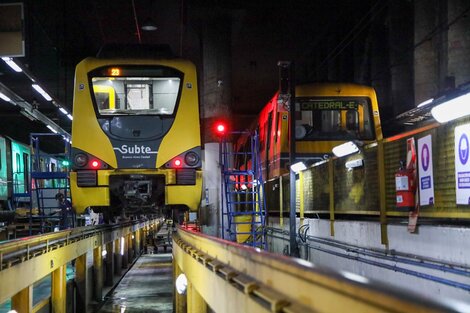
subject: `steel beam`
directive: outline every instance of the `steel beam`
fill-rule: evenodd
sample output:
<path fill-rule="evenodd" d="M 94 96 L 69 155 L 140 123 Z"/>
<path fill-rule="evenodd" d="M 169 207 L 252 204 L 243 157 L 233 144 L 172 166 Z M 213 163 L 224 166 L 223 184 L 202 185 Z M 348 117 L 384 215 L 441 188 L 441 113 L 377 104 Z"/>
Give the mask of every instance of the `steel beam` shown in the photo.
<path fill-rule="evenodd" d="M 75 263 L 75 273 L 76 295 L 76 312 L 87 312 L 88 303 L 86 294 L 87 282 L 87 253 L 86 253 L 76 258 Z"/>
<path fill-rule="evenodd" d="M 103 267 L 102 246 L 98 245 L 93 251 L 93 291 L 94 299 L 99 302 L 102 300 L 103 278 Z"/>
<path fill-rule="evenodd" d="M 132 240 L 133 234 L 128 234 L 127 237 L 128 247 L 127 251 L 128 255 L 128 262 L 131 263 L 133 262 L 134 258 L 134 251 L 133 238 Z"/>
<path fill-rule="evenodd" d="M 23 289 L 13 296 L 11 300 L 11 309 L 17 311 L 15 312 L 27 313 L 31 313 L 33 308 L 32 305 L 33 290 L 33 286 L 31 285 Z"/>
<path fill-rule="evenodd" d="M 202 297 L 198 291 L 196 290 L 191 282 L 188 282 L 187 289 L 187 312 L 190 313 L 206 313 L 207 311 L 207 305 Z"/>
<path fill-rule="evenodd" d="M 106 268 L 105 285 L 108 286 L 113 286 L 114 280 L 114 243 L 113 241 L 106 243 L 106 256 L 105 260 L 106 260 L 105 264 Z"/>
<path fill-rule="evenodd" d="M 66 313 L 66 265 L 62 265 L 52 272 L 52 283 L 51 294 L 52 312 L 57 313 Z"/>
<path fill-rule="evenodd" d="M 114 264 L 115 262 L 114 271 L 115 274 L 120 276 L 121 274 L 122 268 L 122 264 L 121 245 L 121 240 L 120 238 L 116 238 L 118 239 L 114 240 Z"/>

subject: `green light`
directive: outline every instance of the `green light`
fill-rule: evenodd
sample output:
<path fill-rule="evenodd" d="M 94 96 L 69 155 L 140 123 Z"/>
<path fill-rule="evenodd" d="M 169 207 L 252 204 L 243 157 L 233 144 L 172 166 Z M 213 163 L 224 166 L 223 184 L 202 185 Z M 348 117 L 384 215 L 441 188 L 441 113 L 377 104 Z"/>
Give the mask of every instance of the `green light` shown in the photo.
<path fill-rule="evenodd" d="M 63 160 L 62 163 L 63 166 L 69 166 L 70 164 L 71 163 L 67 160 Z"/>

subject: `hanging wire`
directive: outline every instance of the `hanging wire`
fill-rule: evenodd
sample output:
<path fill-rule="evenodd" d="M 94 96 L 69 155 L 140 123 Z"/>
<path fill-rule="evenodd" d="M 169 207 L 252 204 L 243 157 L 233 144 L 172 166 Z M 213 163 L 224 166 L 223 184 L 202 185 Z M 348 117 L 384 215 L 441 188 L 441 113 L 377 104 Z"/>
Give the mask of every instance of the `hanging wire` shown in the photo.
<path fill-rule="evenodd" d="M 138 40 L 139 44 L 141 44 L 141 35 L 138 22 L 138 18 L 137 17 L 135 4 L 134 0 L 131 0 L 132 4 L 134 17 L 136 28 Z"/>

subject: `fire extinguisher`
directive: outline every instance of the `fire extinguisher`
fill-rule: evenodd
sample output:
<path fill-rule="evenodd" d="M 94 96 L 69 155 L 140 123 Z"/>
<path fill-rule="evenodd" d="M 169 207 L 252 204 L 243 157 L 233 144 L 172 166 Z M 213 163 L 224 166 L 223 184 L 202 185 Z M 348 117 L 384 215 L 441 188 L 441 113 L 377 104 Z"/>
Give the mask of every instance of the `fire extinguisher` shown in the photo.
<path fill-rule="evenodd" d="M 416 188 L 415 173 L 415 169 L 405 167 L 404 161 L 400 161 L 400 166 L 399 170 L 395 173 L 396 193 L 396 205 L 398 209 L 413 211 L 415 208 L 415 194 Z"/>

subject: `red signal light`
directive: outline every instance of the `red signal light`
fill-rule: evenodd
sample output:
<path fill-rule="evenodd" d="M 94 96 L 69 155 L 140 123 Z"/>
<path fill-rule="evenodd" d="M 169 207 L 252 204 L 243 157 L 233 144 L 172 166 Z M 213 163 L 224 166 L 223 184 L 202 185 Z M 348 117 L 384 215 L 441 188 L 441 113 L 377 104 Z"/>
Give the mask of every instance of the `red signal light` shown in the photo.
<path fill-rule="evenodd" d="M 93 160 L 91 163 L 91 167 L 94 168 L 98 168 L 100 164 L 97 160 Z"/>
<path fill-rule="evenodd" d="M 227 129 L 226 125 L 224 123 L 220 122 L 218 123 L 216 123 L 215 129 L 217 134 L 220 135 L 226 134 L 225 133 Z"/>
<path fill-rule="evenodd" d="M 181 167 L 182 163 L 182 160 L 180 159 L 175 159 L 173 162 L 174 166 L 177 167 Z"/>

